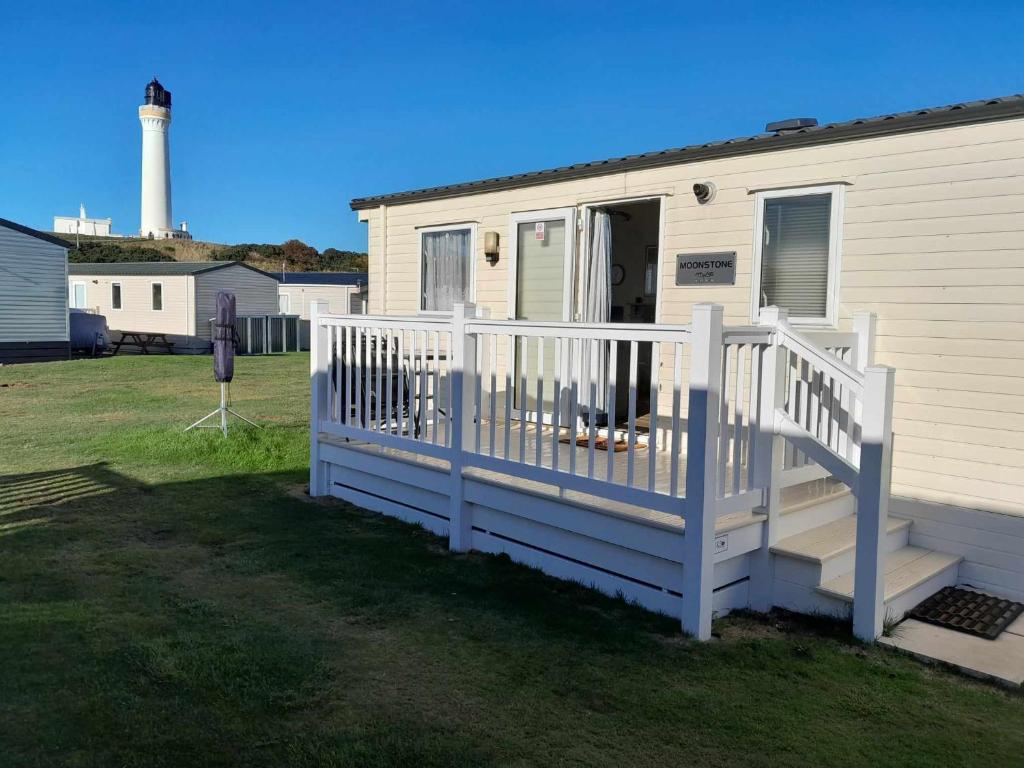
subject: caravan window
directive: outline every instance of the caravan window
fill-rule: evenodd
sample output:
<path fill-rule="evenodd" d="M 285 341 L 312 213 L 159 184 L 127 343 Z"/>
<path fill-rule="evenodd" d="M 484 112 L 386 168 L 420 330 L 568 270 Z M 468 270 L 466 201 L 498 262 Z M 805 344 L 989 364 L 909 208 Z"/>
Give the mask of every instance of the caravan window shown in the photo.
<path fill-rule="evenodd" d="M 843 187 L 836 186 L 758 193 L 755 246 L 754 281 L 755 292 L 753 313 L 755 320 L 759 307 L 779 306 L 787 309 L 792 320 L 797 323 L 834 324 L 836 316 L 836 298 Z"/>
<path fill-rule="evenodd" d="M 70 300 L 70 307 L 82 309 L 86 308 L 86 282 L 74 281 L 72 285 Z"/>
<path fill-rule="evenodd" d="M 117 310 L 122 309 L 122 288 L 121 283 L 111 283 L 111 308 Z"/>
<path fill-rule="evenodd" d="M 426 311 L 451 312 L 455 304 L 472 301 L 473 269 L 473 255 L 475 251 L 475 225 L 456 225 L 443 227 L 432 227 L 421 231 L 421 288 L 420 309 Z"/>
<path fill-rule="evenodd" d="M 155 311 L 160 311 L 163 309 L 162 292 L 162 283 L 152 283 L 152 309 Z"/>

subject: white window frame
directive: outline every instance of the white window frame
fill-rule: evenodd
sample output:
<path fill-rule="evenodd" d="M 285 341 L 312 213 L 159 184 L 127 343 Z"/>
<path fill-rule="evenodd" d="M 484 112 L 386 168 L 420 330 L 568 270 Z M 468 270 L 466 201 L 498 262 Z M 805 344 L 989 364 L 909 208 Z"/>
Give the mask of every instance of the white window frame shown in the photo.
<path fill-rule="evenodd" d="M 159 312 L 163 312 L 165 308 L 165 304 L 164 283 L 161 281 L 152 281 L 150 295 L 151 303 L 151 311 Z M 161 296 L 160 305 L 161 305 L 159 309 L 153 308 L 153 286 L 160 285 L 160 298 Z"/>
<path fill-rule="evenodd" d="M 122 311 L 124 302 L 123 285 L 121 282 L 111 282 L 110 289 L 110 305 L 112 311 Z M 114 307 L 114 287 L 117 286 L 119 291 L 120 306 Z"/>
<path fill-rule="evenodd" d="M 87 281 L 72 281 L 69 302 L 71 308 L 82 309 L 87 309 L 88 297 Z M 83 306 L 78 306 L 75 300 L 75 295 L 76 287 L 80 285 L 83 289 Z"/>
<path fill-rule="evenodd" d="M 511 213 L 509 217 L 509 230 L 508 253 L 510 261 L 508 270 L 509 276 L 507 299 L 507 317 L 514 320 L 516 316 L 518 283 L 518 229 L 520 224 L 541 222 L 556 219 L 566 219 L 566 226 L 563 298 L 563 321 L 570 322 L 573 316 L 573 297 L 575 281 L 575 259 L 577 236 L 577 207 L 568 207 Z"/>
<path fill-rule="evenodd" d="M 819 318 L 811 317 L 791 317 L 790 322 L 794 325 L 825 327 L 836 327 L 838 322 L 839 280 L 841 265 L 842 235 L 846 184 L 833 184 L 758 191 L 755 195 L 755 211 L 750 305 L 752 321 L 756 322 L 759 314 L 760 304 L 765 201 L 772 199 L 822 194 L 831 194 L 828 270 L 825 316 Z"/>
<path fill-rule="evenodd" d="M 291 307 L 290 304 L 290 294 L 286 293 L 279 293 L 278 297 L 279 303 L 279 314 L 286 315 L 290 314 Z M 284 307 L 282 309 L 282 299 Z"/>
<path fill-rule="evenodd" d="M 417 280 L 417 314 L 427 316 L 450 317 L 454 312 L 439 310 L 427 310 L 423 308 L 424 301 L 423 288 L 423 263 L 424 253 L 423 234 L 432 233 L 449 231 L 470 230 L 470 238 L 469 295 L 463 300 L 467 303 L 476 303 L 476 264 L 478 259 L 477 248 L 477 222 L 463 222 L 450 224 L 436 225 L 418 228 Z"/>

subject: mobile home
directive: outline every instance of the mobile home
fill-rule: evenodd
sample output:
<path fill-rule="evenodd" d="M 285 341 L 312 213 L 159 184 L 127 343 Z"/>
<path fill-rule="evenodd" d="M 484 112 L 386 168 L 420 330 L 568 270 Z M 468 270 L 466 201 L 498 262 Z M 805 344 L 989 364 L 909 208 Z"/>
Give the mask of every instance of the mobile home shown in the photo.
<path fill-rule="evenodd" d="M 366 273 L 330 272 L 281 272 L 272 274 L 280 281 L 279 290 L 280 312 L 284 314 L 297 314 L 304 322 L 310 319 L 310 307 L 313 301 L 326 301 L 330 313 L 345 314 L 365 314 L 367 302 L 367 289 L 368 277 Z"/>
<path fill-rule="evenodd" d="M 211 340 L 211 319 L 215 313 L 216 293 L 222 290 L 233 292 L 236 297 L 238 314 L 261 317 L 278 315 L 278 280 L 270 274 L 238 262 L 200 262 L 73 263 L 69 266 L 68 289 L 72 307 L 104 314 L 115 341 L 121 332 L 163 333 L 174 346 L 174 351 L 197 353 L 209 351 Z"/>
<path fill-rule="evenodd" d="M 1021 600 L 1024 591 L 1024 96 L 1015 96 L 822 125 L 810 120 L 780 121 L 757 135 L 466 183 L 355 199 L 350 205 L 369 230 L 369 316 L 315 318 L 312 488 L 417 522 L 450 537 L 452 548 L 498 552 L 680 617 L 685 629 L 706 638 L 712 613 L 745 606 L 852 614 L 858 635 L 877 637 L 884 614 L 900 614 L 943 585 L 959 583 Z"/>
<path fill-rule="evenodd" d="M 67 272 L 67 254 L 70 244 L 58 238 L 5 219 L 0 219 L 0 363 L 29 362 L 68 359 L 70 355 L 68 319 Z"/>
<path fill-rule="evenodd" d="M 320 272 L 282 272 L 273 274 L 280 280 L 279 291 L 280 313 L 297 315 L 299 325 L 300 349 L 309 350 L 309 324 L 311 308 L 314 302 L 322 302 L 328 312 L 339 314 L 365 314 L 367 310 L 367 273 Z"/>

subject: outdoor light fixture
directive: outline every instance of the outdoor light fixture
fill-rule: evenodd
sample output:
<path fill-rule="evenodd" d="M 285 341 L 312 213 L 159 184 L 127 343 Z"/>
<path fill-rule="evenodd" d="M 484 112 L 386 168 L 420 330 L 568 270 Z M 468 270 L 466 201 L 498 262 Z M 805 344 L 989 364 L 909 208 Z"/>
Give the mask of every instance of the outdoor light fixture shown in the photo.
<path fill-rule="evenodd" d="M 693 192 L 696 199 L 699 204 L 703 205 L 712 201 L 715 195 L 716 189 L 715 185 L 709 181 L 696 183 L 693 186 Z"/>
<path fill-rule="evenodd" d="M 484 251 L 487 262 L 492 266 L 498 262 L 499 258 L 499 233 L 496 231 L 489 231 L 485 233 L 484 242 Z"/>

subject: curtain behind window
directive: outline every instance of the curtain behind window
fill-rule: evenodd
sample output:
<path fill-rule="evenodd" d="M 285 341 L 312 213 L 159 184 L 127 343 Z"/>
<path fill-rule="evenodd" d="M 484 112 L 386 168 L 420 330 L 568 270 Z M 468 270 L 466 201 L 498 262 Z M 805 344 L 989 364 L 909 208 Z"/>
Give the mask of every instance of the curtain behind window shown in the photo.
<path fill-rule="evenodd" d="M 421 299 L 421 309 L 431 311 L 452 311 L 454 304 L 467 301 L 469 297 L 471 262 L 471 229 L 462 229 L 422 233 L 422 257 L 423 291 Z"/>
<path fill-rule="evenodd" d="M 829 261 L 831 193 L 792 197 L 770 198 L 764 201 L 764 225 L 762 249 L 761 306 L 777 306 L 787 308 L 792 316 L 821 318 L 826 317 Z"/>

